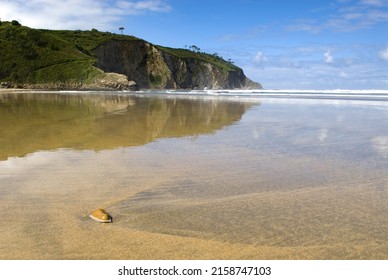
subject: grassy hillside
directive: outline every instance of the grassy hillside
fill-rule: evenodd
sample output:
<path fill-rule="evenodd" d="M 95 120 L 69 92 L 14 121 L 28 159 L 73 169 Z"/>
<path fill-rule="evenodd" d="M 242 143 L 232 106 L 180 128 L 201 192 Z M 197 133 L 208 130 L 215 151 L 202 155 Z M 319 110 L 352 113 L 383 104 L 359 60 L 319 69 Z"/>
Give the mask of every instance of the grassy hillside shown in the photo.
<path fill-rule="evenodd" d="M 14 20 L 13 22 L 0 22 L 0 81 L 7 81 L 16 84 L 31 84 L 62 83 L 73 84 L 90 82 L 95 76 L 102 74 L 99 70 L 93 66 L 96 60 L 93 50 L 98 46 L 110 40 L 119 40 L 132 41 L 140 39 L 131 36 L 119 35 L 106 32 L 101 32 L 94 29 L 90 31 L 69 31 L 32 29 L 21 25 Z M 159 49 L 181 58 L 191 58 L 209 62 L 216 65 L 226 71 L 232 71 L 237 68 L 232 63 L 228 62 L 217 56 L 198 52 L 194 52 L 186 49 L 175 49 L 157 46 Z"/>
<path fill-rule="evenodd" d="M 93 67 L 95 60 L 92 53 L 92 49 L 105 41 L 118 37 L 119 35 L 94 31 L 63 31 L 41 30 L 33 29 L 8 22 L 3 22 L 0 26 L 0 81 L 10 81 L 16 83 L 39 83 L 62 82 L 72 83 L 85 82 L 92 78 L 100 73 L 97 69 Z M 125 37 L 129 40 L 133 37 Z"/>

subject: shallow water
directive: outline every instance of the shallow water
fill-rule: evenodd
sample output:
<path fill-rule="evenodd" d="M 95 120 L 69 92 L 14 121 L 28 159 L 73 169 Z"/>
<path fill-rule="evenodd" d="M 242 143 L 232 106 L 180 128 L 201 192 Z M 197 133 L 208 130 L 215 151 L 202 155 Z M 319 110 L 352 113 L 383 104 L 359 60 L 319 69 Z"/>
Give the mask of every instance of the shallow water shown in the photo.
<path fill-rule="evenodd" d="M 255 97 L 251 95 L 221 96 L 142 94 L 66 93 L 0 94 L 0 211 L 2 215 L 0 259 L 388 259 L 388 102 L 380 99 L 332 98 Z M 104 207 L 113 217 L 113 224 L 98 224 L 88 217 L 91 210 Z"/>

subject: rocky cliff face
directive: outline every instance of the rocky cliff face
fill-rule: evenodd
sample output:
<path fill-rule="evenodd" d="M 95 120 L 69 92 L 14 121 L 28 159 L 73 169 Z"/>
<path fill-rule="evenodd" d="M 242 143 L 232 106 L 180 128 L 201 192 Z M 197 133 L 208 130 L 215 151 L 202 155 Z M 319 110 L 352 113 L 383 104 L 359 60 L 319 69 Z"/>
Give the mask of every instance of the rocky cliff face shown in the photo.
<path fill-rule="evenodd" d="M 95 66 L 106 72 L 111 72 L 123 74 L 136 83 L 138 88 L 183 89 L 256 89 L 261 88 L 261 85 L 250 80 L 246 77 L 241 69 L 236 67 L 232 70 L 226 70 L 214 64 L 194 58 L 182 58 L 167 52 L 145 41 L 129 41 L 111 40 L 97 47 L 94 51 L 97 58 Z"/>

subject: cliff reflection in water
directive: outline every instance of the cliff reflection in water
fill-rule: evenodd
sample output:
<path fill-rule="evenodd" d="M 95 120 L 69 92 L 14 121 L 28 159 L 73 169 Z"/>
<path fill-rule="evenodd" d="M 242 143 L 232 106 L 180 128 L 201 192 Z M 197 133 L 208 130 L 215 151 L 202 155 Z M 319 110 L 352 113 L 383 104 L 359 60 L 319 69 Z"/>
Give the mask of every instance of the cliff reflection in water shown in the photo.
<path fill-rule="evenodd" d="M 192 136 L 212 133 L 239 120 L 252 103 L 230 102 L 231 101 L 199 98 L 190 99 L 178 98 L 145 97 L 129 95 L 99 94 L 63 94 L 41 93 L 0 94 L 0 160 L 5 160 L 9 157 L 22 156 L 40 150 L 48 150 L 62 148 L 66 148 L 100 150 L 142 145 L 163 137 L 175 137 Z"/>

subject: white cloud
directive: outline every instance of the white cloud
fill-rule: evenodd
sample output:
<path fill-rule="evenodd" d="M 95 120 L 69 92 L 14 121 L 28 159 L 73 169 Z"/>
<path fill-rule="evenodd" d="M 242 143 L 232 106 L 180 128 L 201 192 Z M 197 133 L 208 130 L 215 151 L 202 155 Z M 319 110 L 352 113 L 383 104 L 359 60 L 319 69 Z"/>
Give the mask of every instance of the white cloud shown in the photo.
<path fill-rule="evenodd" d="M 322 58 L 323 53 L 321 48 L 316 48 L 316 52 L 310 56 L 299 55 L 291 52 L 294 64 L 283 60 L 283 56 L 279 54 L 268 53 L 271 57 L 271 63 L 266 63 L 264 68 L 254 63 L 246 61 L 238 64 L 243 68 L 246 75 L 253 80 L 262 83 L 263 87 L 267 89 L 387 89 L 388 75 L 385 70 L 387 65 L 382 61 L 379 62 L 368 57 L 364 60 L 359 59 L 353 63 L 348 63 L 342 59 L 334 59 L 335 65 L 327 63 L 323 63 Z M 370 52 L 366 50 L 363 51 Z"/>
<path fill-rule="evenodd" d="M 360 2 L 361 4 L 373 6 L 380 7 L 384 6 L 388 4 L 386 0 L 361 0 Z"/>
<path fill-rule="evenodd" d="M 121 20 L 130 15 L 137 15 L 146 12 L 168 12 L 172 8 L 162 0 L 140 0 L 136 1 L 98 0 L 85 0 L 81 1 L 75 0 L 63 0 L 59 1 L 43 0 L 0 0 L 0 15 L 2 20 L 18 20 L 21 24 L 36 28 L 61 29 L 89 29 L 94 28 L 106 30 L 116 27 L 117 23 Z"/>
<path fill-rule="evenodd" d="M 387 47 L 379 52 L 379 57 L 384 60 L 387 61 L 388 61 L 388 45 Z"/>
<path fill-rule="evenodd" d="M 331 6 L 336 8 L 334 10 L 320 21 L 315 18 L 302 18 L 296 19 L 290 24 L 286 28 L 291 31 L 303 31 L 313 33 L 318 33 L 328 29 L 337 32 L 351 32 L 372 27 L 376 25 L 388 22 L 388 13 L 387 9 L 388 5 L 388 0 L 361 0 L 357 1 L 337 0 L 337 4 Z"/>
<path fill-rule="evenodd" d="M 253 60 L 255 62 L 253 63 L 259 64 L 263 62 L 269 61 L 268 60 L 268 59 L 264 54 L 262 51 L 258 51 L 255 56 Z"/>
<path fill-rule="evenodd" d="M 261 44 L 259 51 L 255 45 L 242 47 L 238 44 L 233 48 L 229 50 L 229 57 L 232 57 L 236 64 L 242 68 L 247 76 L 253 80 L 262 83 L 263 87 L 267 89 L 383 89 L 388 89 L 388 83 L 387 62 L 377 57 L 380 50 L 388 48 L 388 45 L 378 48 L 375 44 L 363 43 L 348 45 L 350 44 L 325 44 L 323 45 L 315 43 L 308 44 L 304 43 L 290 46 L 271 44 Z M 262 56 L 268 57 L 268 61 L 264 63 L 258 63 L 253 60 L 257 55 L 261 59 Z M 326 63 L 325 52 L 328 60 L 332 56 L 332 63 Z"/>
<path fill-rule="evenodd" d="M 127 11 L 128 12 L 132 12 L 131 11 L 136 13 L 144 11 L 161 12 L 167 12 L 171 10 L 171 7 L 161 1 L 155 0 L 145 0 L 141 1 L 135 1 L 137 2 L 129 1 L 118 1 L 116 5 L 120 8 L 126 9 Z"/>
<path fill-rule="evenodd" d="M 326 63 L 330 63 L 329 64 L 334 62 L 333 56 L 332 55 L 330 51 L 328 51 L 324 53 L 324 59 Z"/>

